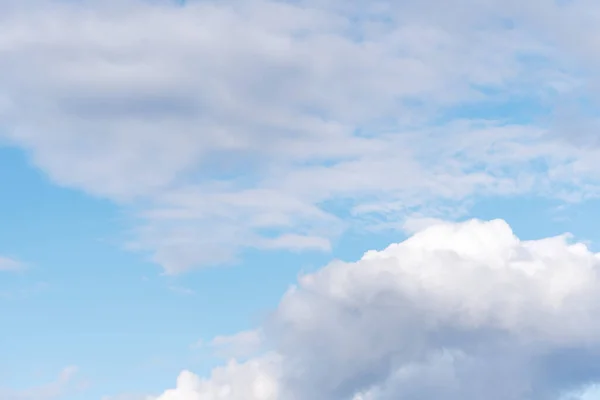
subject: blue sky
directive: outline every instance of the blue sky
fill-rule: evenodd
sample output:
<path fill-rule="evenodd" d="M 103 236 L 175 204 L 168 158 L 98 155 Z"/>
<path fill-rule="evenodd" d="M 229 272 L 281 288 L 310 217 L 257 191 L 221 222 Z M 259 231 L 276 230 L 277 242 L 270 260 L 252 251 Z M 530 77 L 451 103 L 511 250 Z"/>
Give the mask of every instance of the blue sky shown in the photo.
<path fill-rule="evenodd" d="M 592 383 L 600 383 L 600 326 L 593 318 L 600 300 L 600 237 L 595 222 L 600 216 L 600 143 L 597 138 L 598 37 L 597 3 L 538 1 L 524 6 L 503 1 L 346 2 L 330 1 L 113 1 L 0 1 L 0 396 L 1 400 L 372 400 L 436 398 L 454 399 L 557 400 L 595 396 Z M 569 365 L 572 372 L 556 367 L 556 358 Z"/>
<path fill-rule="evenodd" d="M 64 398 L 99 398 L 105 394 L 147 390 L 152 394 L 170 385 L 175 375 L 184 367 L 206 372 L 219 360 L 204 349 L 193 347 L 199 341 L 208 341 L 218 335 L 236 333 L 256 326 L 302 269 L 312 269 L 329 259 L 322 255 L 259 254 L 249 251 L 240 265 L 199 271 L 183 278 L 162 276 L 157 266 L 123 249 L 123 237 L 127 227 L 123 212 L 109 202 L 54 185 L 28 162 L 26 154 L 18 149 L 4 148 L 2 152 L 2 186 L 12 188 L 2 199 L 2 252 L 24 263 L 23 271 L 2 276 L 2 375 L 9 387 L 20 388 L 42 385 L 55 380 L 57 373 L 66 365 L 76 365 L 81 371 L 81 379 L 94 382 L 88 391 Z"/>

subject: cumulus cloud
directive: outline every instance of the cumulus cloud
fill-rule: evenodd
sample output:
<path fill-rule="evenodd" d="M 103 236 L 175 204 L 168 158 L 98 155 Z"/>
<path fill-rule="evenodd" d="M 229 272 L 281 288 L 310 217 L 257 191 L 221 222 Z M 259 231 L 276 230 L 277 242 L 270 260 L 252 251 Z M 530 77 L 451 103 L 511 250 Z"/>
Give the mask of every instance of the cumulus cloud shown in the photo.
<path fill-rule="evenodd" d="M 178 6 L 171 1 L 100 1 L 72 2 L 8 0 L 0 6 L 0 136 L 27 151 L 34 162 L 56 182 L 111 199 L 131 211 L 135 226 L 129 248 L 147 253 L 171 274 L 197 266 L 230 262 L 244 248 L 329 251 L 333 239 L 349 229 L 398 229 L 413 212 L 431 218 L 461 216 L 469 200 L 477 196 L 534 193 L 573 201 L 598 195 L 598 149 L 561 138 L 571 136 L 572 125 L 525 123 L 523 118 L 498 117 L 491 109 L 551 108 L 559 98 L 587 96 L 595 78 L 596 48 L 589 38 L 597 36 L 597 4 L 588 2 L 531 2 L 454 0 L 441 6 L 438 0 L 418 2 L 240 0 L 231 2 L 190 1 Z"/>
<path fill-rule="evenodd" d="M 202 379 L 188 371 L 183 371 L 177 379 L 177 387 L 152 400 L 215 400 L 220 399 L 243 400 L 255 399 L 264 400 L 274 400 L 278 398 L 277 372 L 279 358 L 275 355 L 269 355 L 259 359 L 251 360 L 242 364 L 232 361 L 224 367 L 216 368 L 209 379 Z"/>
<path fill-rule="evenodd" d="M 382 251 L 369 251 L 357 262 L 335 261 L 315 273 L 302 276 L 296 286 L 289 290 L 262 329 L 274 353 L 239 364 L 233 361 L 228 366 L 216 369 L 211 377 L 204 380 L 188 372 L 181 373 L 176 388 L 159 395 L 158 400 L 207 400 L 216 399 L 275 400 L 357 400 L 428 399 L 557 400 L 565 398 L 591 398 L 600 378 L 600 324 L 597 317 L 600 300 L 600 254 L 591 252 L 584 244 L 573 242 L 569 235 L 526 241 L 518 239 L 503 220 L 482 221 L 471 220 L 461 223 L 437 223 Z"/>

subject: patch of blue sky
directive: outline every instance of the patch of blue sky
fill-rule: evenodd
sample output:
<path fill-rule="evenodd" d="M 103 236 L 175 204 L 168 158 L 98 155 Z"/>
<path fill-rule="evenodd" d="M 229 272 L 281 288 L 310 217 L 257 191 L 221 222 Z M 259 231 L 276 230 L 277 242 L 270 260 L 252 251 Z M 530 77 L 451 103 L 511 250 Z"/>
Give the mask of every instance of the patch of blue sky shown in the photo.
<path fill-rule="evenodd" d="M 109 203 L 89 197 L 79 192 L 54 186 L 29 165 L 21 152 L 3 147 L 0 151 L 0 186 L 12 188 L 0 197 L 0 254 L 13 256 L 25 262 L 29 269 L 19 274 L 1 274 L 0 291 L 13 295 L 0 299 L 0 325 L 2 329 L 0 371 L 7 371 L 8 382 L 2 382 L 3 386 L 30 387 L 32 374 L 40 370 L 40 381 L 47 381 L 66 365 L 78 365 L 83 375 L 106 390 L 129 391 L 129 385 L 158 390 L 172 384 L 169 380 L 190 357 L 189 346 L 201 337 L 210 337 L 245 326 L 243 312 L 234 301 L 236 292 L 232 270 L 209 270 L 201 279 L 193 279 L 185 284 L 193 287 L 196 296 L 184 296 L 168 288 L 174 284 L 165 277 L 157 275 L 158 270 L 122 248 L 122 233 L 125 227 L 119 210 Z M 161 368 L 143 367 L 156 362 L 152 360 L 165 360 L 169 374 Z M 223 287 L 230 288 L 230 293 L 223 293 Z M 243 281 L 240 293 L 244 292 Z"/>
<path fill-rule="evenodd" d="M 566 204 L 561 200 L 545 198 L 540 196 L 531 195 L 508 198 L 491 198 L 481 199 L 475 203 L 470 212 L 469 217 L 479 218 L 485 220 L 500 218 L 508 222 L 517 236 L 523 240 L 530 240 L 559 235 L 566 233 L 572 234 L 574 240 L 586 243 L 592 251 L 600 251 L 600 234 L 589 221 L 600 219 L 600 200 L 595 199 L 580 203 Z"/>
<path fill-rule="evenodd" d="M 435 120 L 435 124 L 441 125 L 456 120 L 476 120 L 493 121 L 502 125 L 514 125 L 545 124 L 553 109 L 552 105 L 541 102 L 533 96 L 507 96 L 505 92 L 497 88 L 487 87 L 478 87 L 474 89 L 483 94 L 483 99 L 477 99 L 473 101 L 464 102 L 453 107 L 449 107 L 441 111 Z"/>

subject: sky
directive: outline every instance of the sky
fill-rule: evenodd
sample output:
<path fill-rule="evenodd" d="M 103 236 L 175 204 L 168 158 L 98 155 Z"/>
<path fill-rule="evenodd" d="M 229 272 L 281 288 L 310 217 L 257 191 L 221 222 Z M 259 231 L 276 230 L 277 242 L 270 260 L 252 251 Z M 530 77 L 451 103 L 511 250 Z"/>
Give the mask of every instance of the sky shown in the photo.
<path fill-rule="evenodd" d="M 600 3 L 589 0 L 343 0 L 186 0 L 0 0 L 0 400 L 428 400 L 594 400 L 600 398 L 600 275 L 600 96 Z"/>

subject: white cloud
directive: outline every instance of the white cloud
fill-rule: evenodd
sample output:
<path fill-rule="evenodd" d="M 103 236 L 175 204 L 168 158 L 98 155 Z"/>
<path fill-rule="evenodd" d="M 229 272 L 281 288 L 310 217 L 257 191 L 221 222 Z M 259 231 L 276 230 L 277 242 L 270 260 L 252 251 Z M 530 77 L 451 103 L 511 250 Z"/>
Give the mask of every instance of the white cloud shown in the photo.
<path fill-rule="evenodd" d="M 596 317 L 600 298 L 600 254 L 593 253 L 583 244 L 569 241 L 569 235 L 529 241 L 520 241 L 503 220 L 485 221 L 473 220 L 458 224 L 441 222 L 383 250 L 367 252 L 358 262 L 346 263 L 337 261 L 312 274 L 301 277 L 297 285 L 285 295 L 273 316 L 264 327 L 265 340 L 275 352 L 265 358 L 258 357 L 244 364 L 232 364 L 216 370 L 211 378 L 203 380 L 188 372 L 181 374 L 176 388 L 164 393 L 158 400 L 242 399 L 247 400 L 320 400 L 460 399 L 521 400 L 526 398 L 557 400 L 574 393 L 593 393 L 589 382 L 600 381 L 600 323 Z"/>
<path fill-rule="evenodd" d="M 28 151 L 34 163 L 59 184 L 76 187 L 123 204 L 137 219 L 129 247 L 146 252 L 172 274 L 197 266 L 232 261 L 242 248 L 329 250 L 331 239 L 350 229 L 402 227 L 404 218 L 416 212 L 434 218 L 458 215 L 473 196 L 533 193 L 573 200 L 598 195 L 598 148 L 584 148 L 555 135 L 557 129 L 572 138 L 571 125 L 525 124 L 520 121 L 482 120 L 480 111 L 464 112 L 475 105 L 485 110 L 526 103 L 541 107 L 553 106 L 557 99 L 591 94 L 585 89 L 595 82 L 596 48 L 590 39 L 598 29 L 596 3 L 580 2 L 563 5 L 539 1 L 530 3 L 454 0 L 441 6 L 435 2 L 338 2 L 241 0 L 236 2 L 192 1 L 178 8 L 169 1 L 112 1 L 60 2 L 37 0 L 35 6 L 14 0 L 0 4 L 0 135 Z M 352 223 L 339 216 L 352 212 Z"/>
<path fill-rule="evenodd" d="M 279 395 L 276 378 L 277 374 L 275 370 L 278 365 L 278 356 L 269 355 L 260 359 L 252 360 L 242 364 L 232 361 L 225 366 L 214 370 L 210 379 L 204 380 L 188 371 L 182 371 L 177 380 L 177 387 L 166 392 L 153 400 L 215 400 L 219 399 L 244 400 L 277 400 Z"/>

